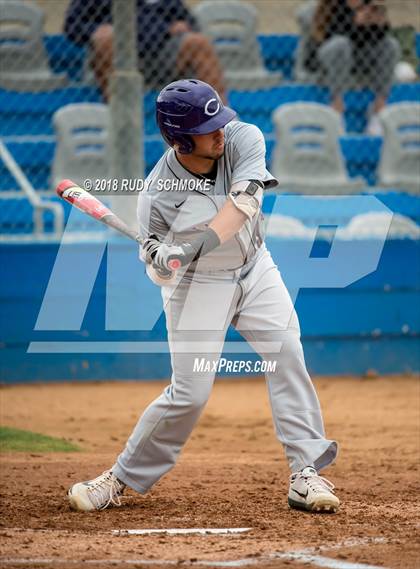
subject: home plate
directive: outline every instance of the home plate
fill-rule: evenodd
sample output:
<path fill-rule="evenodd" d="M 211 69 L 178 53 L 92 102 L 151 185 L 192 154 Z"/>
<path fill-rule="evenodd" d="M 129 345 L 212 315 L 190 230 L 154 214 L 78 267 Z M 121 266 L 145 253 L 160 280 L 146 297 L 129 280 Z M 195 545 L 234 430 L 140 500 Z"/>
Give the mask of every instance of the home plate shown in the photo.
<path fill-rule="evenodd" d="M 134 529 L 112 530 L 112 534 L 120 536 L 131 535 L 139 535 L 162 534 L 174 535 L 197 534 L 203 535 L 210 534 L 234 534 L 248 532 L 253 528 L 171 528 L 169 529 Z"/>

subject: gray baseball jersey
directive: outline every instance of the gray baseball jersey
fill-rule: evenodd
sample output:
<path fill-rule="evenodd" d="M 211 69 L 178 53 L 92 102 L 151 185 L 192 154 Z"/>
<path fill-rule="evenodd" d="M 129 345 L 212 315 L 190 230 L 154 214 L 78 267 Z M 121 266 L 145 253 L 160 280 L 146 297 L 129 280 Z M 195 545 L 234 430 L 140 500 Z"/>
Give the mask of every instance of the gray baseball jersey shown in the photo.
<path fill-rule="evenodd" d="M 208 225 L 224 204 L 233 184 L 241 181 L 256 180 L 263 182 L 266 188 L 276 187 L 277 181 L 266 168 L 265 156 L 266 150 L 263 134 L 256 126 L 238 121 L 234 121 L 224 126 L 225 140 L 225 154 L 217 161 L 217 176 L 212 184 L 202 176 L 194 175 L 180 164 L 173 149 L 169 149 L 162 157 L 145 181 L 145 190 L 140 194 L 138 202 L 138 216 L 140 223 L 140 235 L 143 239 L 151 234 L 156 234 L 162 240 L 169 243 L 178 243 L 189 241 L 199 233 L 205 231 Z M 251 221 L 247 221 L 238 234 L 200 260 L 198 271 L 209 270 L 229 270 L 239 268 L 249 261 L 263 242 L 263 216 L 260 211 Z M 166 190 L 163 182 L 169 180 L 180 181 L 172 190 L 171 184 L 166 184 Z M 197 189 L 189 190 L 188 180 Z"/>

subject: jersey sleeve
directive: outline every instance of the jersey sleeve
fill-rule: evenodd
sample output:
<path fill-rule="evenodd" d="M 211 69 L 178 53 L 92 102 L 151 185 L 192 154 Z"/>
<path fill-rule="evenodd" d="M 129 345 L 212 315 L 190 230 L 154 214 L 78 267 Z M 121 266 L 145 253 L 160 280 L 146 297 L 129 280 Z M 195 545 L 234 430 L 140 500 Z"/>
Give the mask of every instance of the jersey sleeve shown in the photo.
<path fill-rule="evenodd" d="M 264 137 L 259 128 L 254 125 L 243 123 L 237 123 L 236 129 L 231 139 L 232 165 L 232 177 L 231 184 L 246 180 L 258 180 L 264 183 L 265 187 L 272 187 L 277 185 L 277 180 L 267 171 L 265 157 L 266 153 L 266 149 Z"/>

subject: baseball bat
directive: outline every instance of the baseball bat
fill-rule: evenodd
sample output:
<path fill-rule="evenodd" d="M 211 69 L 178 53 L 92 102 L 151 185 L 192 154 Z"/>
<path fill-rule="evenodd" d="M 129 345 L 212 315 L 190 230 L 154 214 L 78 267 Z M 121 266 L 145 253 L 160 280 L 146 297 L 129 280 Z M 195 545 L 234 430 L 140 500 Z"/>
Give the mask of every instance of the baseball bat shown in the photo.
<path fill-rule="evenodd" d="M 128 227 L 126 223 L 122 220 L 98 199 L 88 192 L 80 187 L 73 181 L 67 179 L 61 181 L 56 188 L 56 192 L 59 197 L 93 218 L 113 228 L 124 235 L 141 244 L 142 241 L 139 235 Z M 181 264 L 178 259 L 174 259 L 169 262 L 170 268 L 174 271 L 178 269 Z M 162 270 L 160 270 L 161 276 L 167 277 L 173 273 L 165 271 L 165 276 Z"/>

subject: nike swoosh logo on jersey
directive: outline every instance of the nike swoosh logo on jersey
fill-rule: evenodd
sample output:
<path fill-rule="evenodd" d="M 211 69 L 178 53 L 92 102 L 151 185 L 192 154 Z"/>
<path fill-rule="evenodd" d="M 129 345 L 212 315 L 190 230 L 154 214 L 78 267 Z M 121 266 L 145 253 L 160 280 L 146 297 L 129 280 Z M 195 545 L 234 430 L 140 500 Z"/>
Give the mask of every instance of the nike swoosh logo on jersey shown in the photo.
<path fill-rule="evenodd" d="M 184 200 L 178 204 L 175 204 L 175 208 L 177 209 L 181 207 L 185 202 L 187 200 Z"/>
<path fill-rule="evenodd" d="M 308 490 L 307 489 L 306 494 L 300 492 L 292 488 L 292 492 L 293 491 L 303 498 L 306 498 L 308 494 Z"/>

